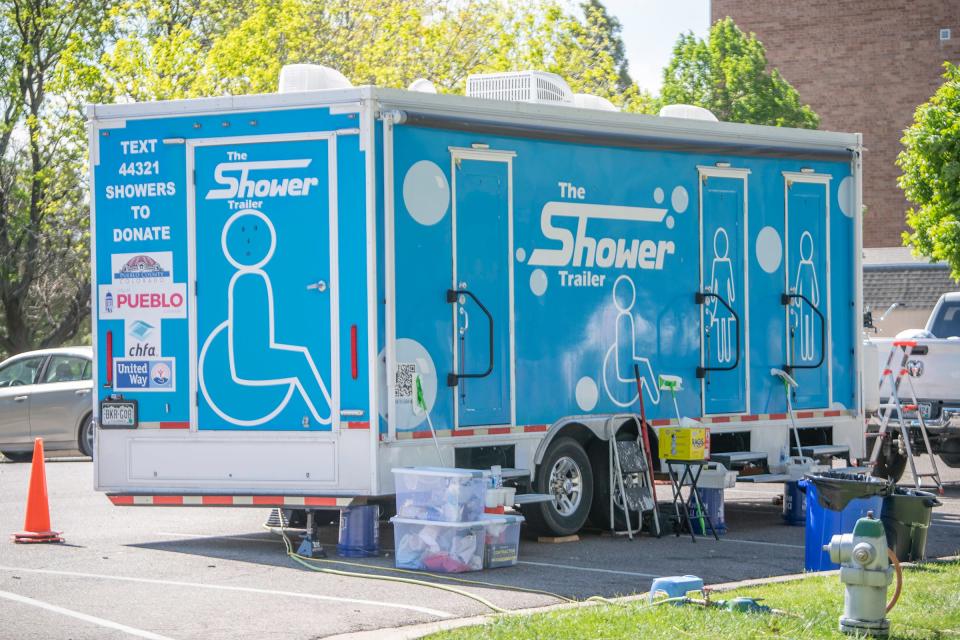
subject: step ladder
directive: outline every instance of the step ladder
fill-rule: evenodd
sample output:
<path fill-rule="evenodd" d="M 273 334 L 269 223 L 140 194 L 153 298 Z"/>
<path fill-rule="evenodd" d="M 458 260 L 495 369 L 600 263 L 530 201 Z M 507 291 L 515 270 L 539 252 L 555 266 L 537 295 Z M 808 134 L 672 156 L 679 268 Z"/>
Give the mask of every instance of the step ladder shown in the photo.
<path fill-rule="evenodd" d="M 924 419 L 920 409 L 912 379 L 907 367 L 908 360 L 918 346 L 915 340 L 898 340 L 893 342 L 880 381 L 880 393 L 883 398 L 884 385 L 889 381 L 890 389 L 887 402 L 880 405 L 881 413 L 879 431 L 867 435 L 875 438 L 874 444 L 869 463 L 872 468 L 876 466 L 884 439 L 889 438 L 888 428 L 895 422 L 898 428 L 913 478 L 915 489 L 934 489 L 943 495 L 943 487 L 935 457 L 932 451 Z M 905 411 L 914 411 L 925 448 L 925 453 L 930 457 L 931 472 L 921 473 L 917 471 L 916 462 L 909 435 L 909 427 L 904 416 Z M 905 404 L 901 399 L 901 382 L 906 378 L 911 402 Z M 935 486 L 929 487 L 922 486 L 922 478 L 932 478 Z M 893 367 L 897 354 L 901 355 L 899 365 Z"/>
<path fill-rule="evenodd" d="M 640 417 L 635 414 L 613 415 L 605 421 L 605 435 L 608 439 L 608 466 L 610 529 L 615 535 L 627 535 L 632 541 L 634 533 L 639 534 L 643 528 L 644 513 L 651 513 L 650 524 L 650 534 L 660 537 L 660 526 L 657 505 L 654 495 L 652 470 L 648 463 L 648 453 L 641 436 L 643 428 Z M 638 431 L 637 438 L 629 440 L 617 440 L 617 434 L 621 427 L 632 421 L 636 423 Z M 623 512 L 627 530 L 617 530 L 615 523 L 615 511 L 618 507 Z M 630 511 L 639 513 L 639 527 L 634 531 Z M 615 505 L 615 494 L 620 496 L 620 505 Z"/>

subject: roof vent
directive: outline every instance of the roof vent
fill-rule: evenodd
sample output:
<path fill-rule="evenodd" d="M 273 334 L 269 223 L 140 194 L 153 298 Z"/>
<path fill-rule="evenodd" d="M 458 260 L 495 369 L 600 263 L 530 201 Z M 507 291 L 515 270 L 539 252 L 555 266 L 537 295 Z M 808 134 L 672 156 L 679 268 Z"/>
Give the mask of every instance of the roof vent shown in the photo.
<path fill-rule="evenodd" d="M 290 64 L 283 67 L 280 72 L 278 93 L 282 93 L 349 88 L 353 86 L 343 74 L 332 68 L 321 65 L 307 64 Z"/>
<path fill-rule="evenodd" d="M 558 75 L 546 72 L 529 71 L 506 72 L 468 75 L 466 91 L 467 96 L 487 99 L 542 104 L 573 104 L 573 93 L 568 84 Z"/>
<path fill-rule="evenodd" d="M 663 106 L 659 113 L 659 117 L 666 117 L 688 119 L 705 121 L 718 122 L 717 117 L 709 110 L 705 108 L 693 105 L 679 104 Z"/>
<path fill-rule="evenodd" d="M 576 93 L 573 97 L 573 106 L 580 108 L 615 112 L 619 110 L 612 102 L 605 98 L 590 94 Z"/>
<path fill-rule="evenodd" d="M 411 83 L 408 87 L 409 91 L 419 92 L 433 94 L 438 94 L 435 84 L 428 79 L 418 78 Z"/>

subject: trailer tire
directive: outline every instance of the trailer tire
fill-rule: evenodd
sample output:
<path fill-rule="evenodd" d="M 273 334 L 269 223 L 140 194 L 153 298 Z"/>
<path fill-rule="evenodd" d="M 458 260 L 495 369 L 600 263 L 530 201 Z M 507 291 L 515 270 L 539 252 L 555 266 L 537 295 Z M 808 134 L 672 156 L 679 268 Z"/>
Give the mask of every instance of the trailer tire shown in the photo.
<path fill-rule="evenodd" d="M 585 524 L 593 502 L 594 476 L 589 457 L 581 444 L 573 438 L 559 437 L 549 445 L 537 470 L 534 484 L 535 492 L 555 495 L 555 501 L 528 505 L 523 510 L 528 526 L 539 535 L 552 536 L 565 536 L 577 533 Z"/>
<path fill-rule="evenodd" d="M 952 437 L 941 442 L 940 451 L 940 457 L 946 466 L 952 468 L 960 468 L 960 437 Z"/>
<path fill-rule="evenodd" d="M 886 478 L 898 483 L 905 471 L 907 463 L 907 459 L 905 455 L 900 452 L 900 439 L 885 441 L 881 446 L 879 454 L 872 475 L 876 477 Z"/>

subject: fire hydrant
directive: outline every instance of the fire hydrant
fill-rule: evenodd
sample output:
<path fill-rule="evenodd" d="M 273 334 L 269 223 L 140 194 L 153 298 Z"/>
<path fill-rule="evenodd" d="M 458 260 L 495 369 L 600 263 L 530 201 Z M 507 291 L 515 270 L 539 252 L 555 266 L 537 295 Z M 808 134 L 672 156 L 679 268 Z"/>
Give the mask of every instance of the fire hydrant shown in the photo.
<path fill-rule="evenodd" d="M 886 537 L 882 523 L 869 512 L 867 517 L 859 519 L 855 525 L 852 533 L 833 536 L 829 544 L 824 546 L 824 550 L 828 551 L 832 562 L 841 564 L 840 578 L 845 587 L 844 613 L 839 620 L 839 629 L 844 633 L 887 637 L 889 630 L 889 622 L 886 617 L 887 599 L 887 590 L 892 581 L 894 573 L 888 561 Z"/>

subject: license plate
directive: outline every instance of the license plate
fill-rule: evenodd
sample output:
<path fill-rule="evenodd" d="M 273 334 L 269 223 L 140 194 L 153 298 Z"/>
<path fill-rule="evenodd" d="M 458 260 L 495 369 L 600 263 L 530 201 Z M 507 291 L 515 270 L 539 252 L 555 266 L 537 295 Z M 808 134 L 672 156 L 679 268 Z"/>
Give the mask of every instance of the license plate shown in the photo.
<path fill-rule="evenodd" d="M 136 428 L 138 423 L 138 418 L 137 403 L 135 400 L 125 401 L 118 401 L 106 400 L 101 402 L 99 423 L 102 428 Z"/>

